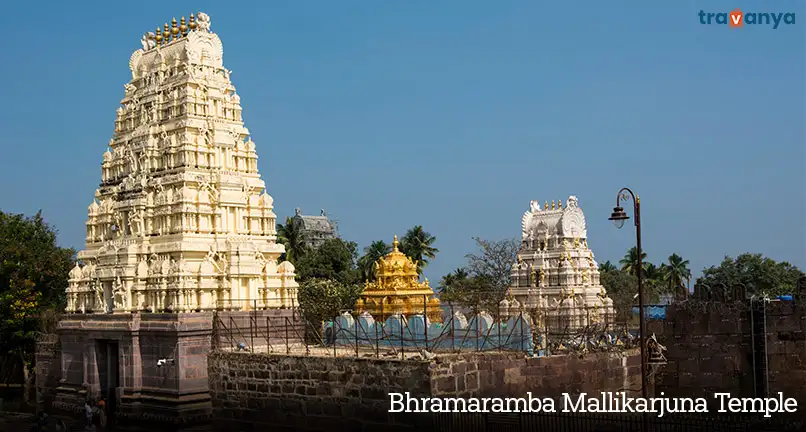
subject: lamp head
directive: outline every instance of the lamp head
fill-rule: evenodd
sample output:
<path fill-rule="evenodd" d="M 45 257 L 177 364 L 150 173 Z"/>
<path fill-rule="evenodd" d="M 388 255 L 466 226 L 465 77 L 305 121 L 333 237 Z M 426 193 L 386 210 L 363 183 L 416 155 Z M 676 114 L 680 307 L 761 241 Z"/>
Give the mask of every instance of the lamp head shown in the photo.
<path fill-rule="evenodd" d="M 623 207 L 615 207 L 612 214 L 608 219 L 613 221 L 614 225 L 619 229 L 623 227 L 625 222 L 629 217 L 624 210 Z"/>

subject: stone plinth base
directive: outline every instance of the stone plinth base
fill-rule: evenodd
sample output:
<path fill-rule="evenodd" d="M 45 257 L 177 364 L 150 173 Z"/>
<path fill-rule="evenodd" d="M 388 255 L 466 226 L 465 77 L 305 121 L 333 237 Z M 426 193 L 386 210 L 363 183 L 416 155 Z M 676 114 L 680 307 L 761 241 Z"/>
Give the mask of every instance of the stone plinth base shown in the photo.
<path fill-rule="evenodd" d="M 107 401 L 108 413 L 119 420 L 118 425 L 130 426 L 140 430 L 184 430 L 211 424 L 211 400 L 208 381 L 208 359 L 213 343 L 213 328 L 218 327 L 218 343 L 223 350 L 235 343 L 245 342 L 249 345 L 279 345 L 300 342 L 304 327 L 290 308 L 246 312 L 234 311 L 169 314 L 136 313 L 132 314 L 82 314 L 68 315 L 61 320 L 58 327 L 58 340 L 50 345 L 59 346 L 45 353 L 53 364 L 41 378 L 41 392 L 53 395 L 49 408 L 52 414 L 80 420 L 86 399 L 94 401 L 101 397 Z"/>
<path fill-rule="evenodd" d="M 124 423 L 143 422 L 159 424 L 159 430 L 165 430 L 172 425 L 183 426 L 210 421 L 211 408 L 207 376 L 207 357 L 210 351 L 213 317 L 212 313 L 166 314 L 106 314 L 69 315 L 60 321 L 58 329 L 61 348 L 61 375 L 52 408 L 67 414 L 80 414 L 85 400 L 103 397 L 106 401 L 109 413 Z"/>

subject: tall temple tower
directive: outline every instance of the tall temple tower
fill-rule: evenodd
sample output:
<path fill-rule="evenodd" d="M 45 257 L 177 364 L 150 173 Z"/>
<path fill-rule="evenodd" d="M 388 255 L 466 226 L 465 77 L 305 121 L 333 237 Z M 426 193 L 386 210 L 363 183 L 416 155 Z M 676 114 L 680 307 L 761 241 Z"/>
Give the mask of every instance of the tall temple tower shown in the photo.
<path fill-rule="evenodd" d="M 128 63 L 132 74 L 116 116 L 114 133 L 101 165 L 101 183 L 88 209 L 86 248 L 78 254 L 83 264 L 70 270 L 66 312 L 58 324 L 60 371 L 57 388 L 43 394 L 43 410 L 78 412 L 87 398 L 103 397 L 107 402 L 107 414 L 151 430 L 182 430 L 185 426 L 207 422 L 213 414 L 206 361 L 214 344 L 266 344 L 270 336 L 252 328 L 252 323 L 267 323 L 273 317 L 284 323 L 271 326 L 274 332 L 296 335 L 300 317 L 294 312 L 297 285 L 292 264 L 278 261 L 285 248 L 276 243 L 274 205 L 258 172 L 256 147 L 242 121 L 240 100 L 223 65 L 221 39 L 210 31 L 210 17 L 203 13 L 169 23 L 142 37 L 142 48 L 133 53 Z M 227 339 L 213 329 L 223 322 L 237 336 Z"/>
<path fill-rule="evenodd" d="M 285 247 L 276 243 L 273 198 L 265 192 L 265 184 L 258 173 L 256 147 L 243 123 L 240 99 L 222 62 L 223 48 L 219 37 L 210 31 L 210 17 L 203 13 L 177 24 L 177 20 L 142 37 L 142 48 L 135 51 L 128 62 L 132 75 L 116 115 L 114 133 L 101 165 L 102 180 L 88 209 L 86 228 L 86 248 L 77 256 L 85 264 L 70 271 L 67 312 L 102 313 L 225 310 L 242 310 L 255 306 L 259 309 L 292 307 L 296 294 L 294 267 L 288 262 L 277 262 Z"/>
<path fill-rule="evenodd" d="M 522 217 L 522 245 L 517 257 L 517 262 L 512 266 L 510 299 L 501 301 L 502 309 L 512 312 L 523 309 L 542 322 L 536 324 L 558 331 L 568 331 L 596 324 L 604 324 L 613 319 L 615 314 L 612 300 L 607 295 L 605 288 L 600 284 L 598 266 L 591 251 L 588 247 L 585 217 L 575 196 L 570 196 L 564 207 L 561 200 L 541 207 L 539 201 L 531 201 L 530 208 Z"/>

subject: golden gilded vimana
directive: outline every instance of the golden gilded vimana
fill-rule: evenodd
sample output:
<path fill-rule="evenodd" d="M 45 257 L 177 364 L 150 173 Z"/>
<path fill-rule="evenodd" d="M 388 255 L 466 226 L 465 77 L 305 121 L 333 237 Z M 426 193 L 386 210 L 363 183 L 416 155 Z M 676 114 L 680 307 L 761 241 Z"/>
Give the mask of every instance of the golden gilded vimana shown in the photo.
<path fill-rule="evenodd" d="M 356 309 L 361 312 L 367 312 L 377 320 L 381 320 L 393 314 L 401 313 L 407 316 L 417 314 L 422 314 L 424 309 L 429 320 L 433 322 L 442 322 L 442 311 L 439 299 L 434 296 L 434 292 L 426 278 L 424 282 L 419 282 L 419 275 L 417 271 L 417 263 L 398 250 L 399 243 L 396 235 L 393 241 L 393 250 L 375 263 L 375 274 L 376 278 L 374 282 L 365 282 L 364 290 L 356 303 Z"/>

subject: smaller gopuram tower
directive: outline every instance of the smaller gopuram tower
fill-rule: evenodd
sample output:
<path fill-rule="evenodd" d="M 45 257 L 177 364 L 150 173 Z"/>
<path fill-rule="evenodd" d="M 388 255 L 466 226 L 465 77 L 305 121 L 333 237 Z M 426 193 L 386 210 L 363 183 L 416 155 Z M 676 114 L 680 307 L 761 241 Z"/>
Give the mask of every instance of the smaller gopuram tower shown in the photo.
<path fill-rule="evenodd" d="M 376 321 L 382 321 L 390 315 L 400 314 L 407 316 L 425 313 L 431 322 L 442 322 L 443 315 L 439 299 L 434 296 L 434 292 L 426 278 L 424 282 L 419 282 L 419 275 L 417 271 L 417 263 L 398 250 L 399 243 L 396 235 L 393 241 L 393 251 L 375 262 L 375 270 L 376 280 L 372 282 L 367 281 L 361 296 L 356 303 L 356 309 L 361 312 L 365 311 L 371 314 Z"/>
<path fill-rule="evenodd" d="M 545 203 L 542 209 L 538 201 L 531 201 L 530 208 L 522 217 L 522 245 L 512 269 L 509 297 L 501 302 L 502 309 L 512 314 L 524 309 L 538 321 L 537 325 L 560 331 L 568 331 L 596 324 L 611 322 L 615 315 L 612 301 L 607 295 L 605 288 L 600 284 L 598 267 L 592 251 L 588 248 L 585 217 L 575 196 L 570 196 L 565 206 L 560 202 Z"/>

